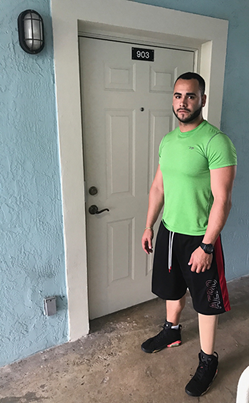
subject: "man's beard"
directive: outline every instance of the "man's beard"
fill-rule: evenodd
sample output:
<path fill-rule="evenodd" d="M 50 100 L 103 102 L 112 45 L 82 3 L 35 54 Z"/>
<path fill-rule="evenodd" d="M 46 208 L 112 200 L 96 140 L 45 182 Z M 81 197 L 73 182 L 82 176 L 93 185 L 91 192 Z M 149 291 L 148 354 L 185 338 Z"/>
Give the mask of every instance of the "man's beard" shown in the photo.
<path fill-rule="evenodd" d="M 189 123 L 196 119 L 200 114 L 202 110 L 202 106 L 199 108 L 194 112 L 184 119 L 179 118 L 174 109 L 172 105 L 172 109 L 174 114 L 179 121 L 183 123 Z M 188 112 L 188 109 L 184 109 L 187 110 Z"/>

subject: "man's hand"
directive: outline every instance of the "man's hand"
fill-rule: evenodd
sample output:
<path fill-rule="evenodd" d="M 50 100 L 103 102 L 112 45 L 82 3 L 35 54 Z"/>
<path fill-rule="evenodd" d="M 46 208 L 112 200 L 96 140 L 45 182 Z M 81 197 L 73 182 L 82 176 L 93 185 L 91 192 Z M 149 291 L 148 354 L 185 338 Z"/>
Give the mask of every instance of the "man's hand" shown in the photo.
<path fill-rule="evenodd" d="M 142 237 L 142 247 L 144 251 L 148 254 L 152 253 L 153 251 L 152 241 L 154 233 L 153 229 L 145 229 L 144 233 Z"/>
<path fill-rule="evenodd" d="M 213 254 L 209 254 L 205 253 L 201 247 L 198 247 L 192 254 L 191 256 L 188 264 L 192 266 L 191 269 L 192 272 L 200 273 L 210 269 L 213 257 Z"/>

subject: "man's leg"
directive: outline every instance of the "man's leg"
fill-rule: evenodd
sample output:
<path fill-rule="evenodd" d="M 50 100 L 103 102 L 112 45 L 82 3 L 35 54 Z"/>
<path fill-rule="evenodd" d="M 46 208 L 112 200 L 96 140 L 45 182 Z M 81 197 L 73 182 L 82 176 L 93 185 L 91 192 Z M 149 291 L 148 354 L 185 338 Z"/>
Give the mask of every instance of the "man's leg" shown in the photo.
<path fill-rule="evenodd" d="M 218 367 L 218 355 L 214 350 L 216 331 L 218 319 L 218 315 L 229 310 L 230 308 L 224 273 L 224 261 L 220 237 L 216 240 L 212 263 L 209 270 L 197 274 L 188 269 L 186 252 L 191 256 L 192 251 L 199 247 L 201 240 L 199 236 L 195 237 L 181 235 L 183 244 L 186 244 L 186 249 L 183 248 L 179 256 L 181 260 L 181 265 L 185 280 L 189 288 L 193 303 L 193 307 L 199 314 L 199 330 L 201 349 L 198 355 L 199 360 L 199 364 L 195 373 L 191 380 L 187 384 L 185 389 L 186 393 L 192 396 L 200 396 L 206 393 L 216 376 Z M 181 245 L 177 245 L 179 250 Z M 175 239 L 180 239 L 180 235 L 179 237 Z"/>
<path fill-rule="evenodd" d="M 174 326 L 178 325 L 180 321 L 180 317 L 181 313 L 185 306 L 186 297 L 186 293 L 180 300 L 170 300 L 166 301 L 166 319 L 167 321 L 172 323 L 173 327 Z"/>
<path fill-rule="evenodd" d="M 217 327 L 218 323 L 218 315 L 206 315 L 198 314 L 199 324 L 199 331 L 201 350 L 208 355 L 213 355 L 214 351 L 215 340 Z"/>
<path fill-rule="evenodd" d="M 185 390 L 188 395 L 192 396 L 201 396 L 208 390 L 218 371 L 218 354 L 214 352 L 214 348 L 216 332 L 218 321 L 218 315 L 208 315 L 198 314 L 199 322 L 199 330 L 201 350 L 199 354 L 199 366 L 198 366 L 195 374 L 190 381 L 186 386 Z"/>
<path fill-rule="evenodd" d="M 155 336 L 150 338 L 143 343 L 141 347 L 144 352 L 149 353 L 158 352 L 167 347 L 172 347 L 181 345 L 181 325 L 179 325 L 180 316 L 183 309 L 185 305 L 185 294 L 180 300 L 174 300 L 166 301 L 166 320 L 162 331 Z M 178 326 L 179 327 L 173 328 L 171 326 Z"/>

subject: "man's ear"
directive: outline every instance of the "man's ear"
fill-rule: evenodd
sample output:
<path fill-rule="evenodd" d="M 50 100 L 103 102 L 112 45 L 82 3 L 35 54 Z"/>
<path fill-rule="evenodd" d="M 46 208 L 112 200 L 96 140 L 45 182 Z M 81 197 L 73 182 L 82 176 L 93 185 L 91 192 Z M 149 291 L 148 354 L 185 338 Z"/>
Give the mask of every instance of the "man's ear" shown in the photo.
<path fill-rule="evenodd" d="M 203 108 L 206 104 L 207 95 L 206 97 L 205 93 L 202 97 L 202 106 Z"/>

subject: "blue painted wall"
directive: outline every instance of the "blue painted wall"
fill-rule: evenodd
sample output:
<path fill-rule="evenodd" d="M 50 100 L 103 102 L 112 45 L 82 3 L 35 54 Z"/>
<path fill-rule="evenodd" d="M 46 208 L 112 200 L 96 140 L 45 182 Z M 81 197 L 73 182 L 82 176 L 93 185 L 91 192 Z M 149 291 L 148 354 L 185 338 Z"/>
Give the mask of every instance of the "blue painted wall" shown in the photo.
<path fill-rule="evenodd" d="M 248 201 L 249 197 L 249 160 L 248 155 L 249 151 L 248 116 L 249 94 L 249 4 L 249 0 L 187 0 L 131 0 L 140 3 L 147 4 L 222 19 L 229 20 L 229 25 L 224 90 L 223 105 L 221 123 L 221 128 L 232 140 L 237 150 L 238 158 L 238 167 L 233 196 L 233 206 L 227 223 L 222 233 L 225 253 L 227 279 L 230 280 L 245 275 L 249 275 L 249 205 Z"/>
<path fill-rule="evenodd" d="M 0 366 L 47 348 L 68 341 L 67 305 L 63 237 L 62 207 L 61 196 L 54 82 L 52 34 L 51 14 L 49 0 L 9 0 L 0 2 L 0 157 L 0 315 Z M 46 47 L 40 55 L 29 55 L 20 48 L 18 40 L 17 16 L 26 9 L 36 9 L 44 18 L 46 37 Z M 58 314 L 50 317 L 43 315 L 43 298 L 52 295 L 58 296 Z"/>

